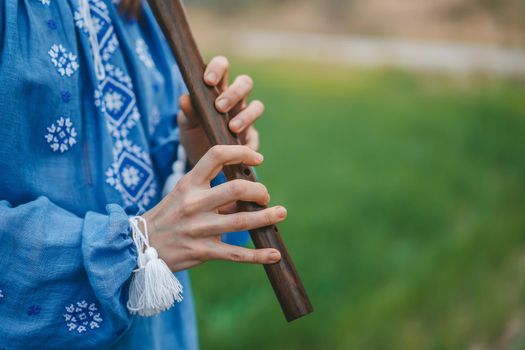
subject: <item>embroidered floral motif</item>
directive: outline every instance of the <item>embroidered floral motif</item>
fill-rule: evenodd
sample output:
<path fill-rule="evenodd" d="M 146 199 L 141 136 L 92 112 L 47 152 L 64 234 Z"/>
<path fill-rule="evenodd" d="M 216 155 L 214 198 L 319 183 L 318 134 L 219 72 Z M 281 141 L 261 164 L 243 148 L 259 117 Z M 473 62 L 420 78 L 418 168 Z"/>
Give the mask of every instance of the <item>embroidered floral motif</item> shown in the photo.
<path fill-rule="evenodd" d="M 106 4 L 101 0 L 89 0 L 91 19 L 96 32 L 99 45 L 100 55 L 104 61 L 108 61 L 113 53 L 118 49 L 118 40 L 115 34 L 113 25 L 109 15 L 109 10 Z M 80 10 L 75 12 L 74 17 L 76 25 L 88 35 L 90 34 L 86 25 L 85 20 L 80 11 Z"/>
<path fill-rule="evenodd" d="M 96 303 L 87 304 L 89 303 L 84 300 L 70 305 L 65 307 L 66 312 L 63 316 L 69 331 L 75 331 L 79 333 L 82 333 L 96 328 L 100 328 L 100 325 L 103 320 L 95 304 Z"/>
<path fill-rule="evenodd" d="M 52 62 L 61 76 L 65 76 L 69 77 L 73 75 L 79 67 L 79 65 L 77 62 L 77 56 L 70 52 L 61 45 L 54 44 L 48 52 Z"/>
<path fill-rule="evenodd" d="M 54 30 L 58 29 L 57 28 L 57 24 L 55 20 L 51 19 L 46 22 L 49 29 Z"/>
<path fill-rule="evenodd" d="M 27 312 L 28 316 L 34 316 L 38 315 L 41 311 L 41 307 L 37 305 L 32 305 L 28 308 Z"/>
<path fill-rule="evenodd" d="M 151 56 L 149 52 L 149 50 L 145 42 L 141 39 L 137 39 L 136 42 L 136 46 L 135 50 L 138 57 L 143 63 L 146 67 L 150 69 L 154 67 L 154 63 Z"/>
<path fill-rule="evenodd" d="M 75 129 L 70 119 L 62 117 L 59 119 L 49 127 L 47 127 L 48 134 L 45 137 L 53 152 L 61 151 L 59 152 L 63 153 L 69 150 L 76 142 L 76 138 L 77 134 Z"/>
<path fill-rule="evenodd" d="M 71 101 L 71 97 L 72 97 L 70 92 L 68 91 L 63 91 L 61 95 L 62 99 L 65 103 L 69 103 Z"/>
<path fill-rule="evenodd" d="M 136 204 L 142 207 L 149 205 L 152 198 L 156 196 L 157 188 L 152 169 L 151 161 L 148 153 L 143 151 L 140 147 L 131 143 L 131 141 L 125 139 L 116 141 L 113 153 L 114 162 L 110 168 L 106 171 L 107 183 L 117 189 L 124 198 L 126 206 L 130 206 Z"/>
<path fill-rule="evenodd" d="M 106 73 L 106 77 L 103 82 L 99 85 L 95 91 L 95 105 L 100 108 L 101 112 L 105 115 L 108 128 L 112 135 L 117 138 L 126 137 L 130 129 L 134 127 L 140 118 L 140 114 L 136 105 L 136 98 L 133 89 L 133 85 L 130 77 L 126 75 L 123 71 L 109 64 L 105 64 Z"/>
<path fill-rule="evenodd" d="M 41 4 L 48 6 L 50 5 L 51 0 L 38 0 L 42 3 Z"/>
<path fill-rule="evenodd" d="M 123 96 L 117 92 L 113 91 L 111 91 L 104 95 L 104 103 L 107 110 L 112 113 L 116 113 L 119 112 L 124 104 L 123 100 Z"/>

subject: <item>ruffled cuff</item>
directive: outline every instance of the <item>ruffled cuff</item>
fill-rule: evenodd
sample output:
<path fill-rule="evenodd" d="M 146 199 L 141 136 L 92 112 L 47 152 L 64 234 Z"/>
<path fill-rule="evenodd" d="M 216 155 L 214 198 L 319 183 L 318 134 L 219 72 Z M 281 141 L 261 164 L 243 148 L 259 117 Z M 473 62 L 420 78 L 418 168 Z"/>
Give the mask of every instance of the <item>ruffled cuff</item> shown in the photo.
<path fill-rule="evenodd" d="M 130 233 L 129 219 L 123 208 L 115 204 L 111 204 L 106 207 L 107 215 L 91 212 L 87 213 L 84 222 L 82 238 L 82 253 L 86 272 L 97 298 L 106 310 L 112 310 L 113 326 L 125 326 L 129 317 L 126 307 L 128 283 L 133 271 L 137 265 L 138 254 Z"/>

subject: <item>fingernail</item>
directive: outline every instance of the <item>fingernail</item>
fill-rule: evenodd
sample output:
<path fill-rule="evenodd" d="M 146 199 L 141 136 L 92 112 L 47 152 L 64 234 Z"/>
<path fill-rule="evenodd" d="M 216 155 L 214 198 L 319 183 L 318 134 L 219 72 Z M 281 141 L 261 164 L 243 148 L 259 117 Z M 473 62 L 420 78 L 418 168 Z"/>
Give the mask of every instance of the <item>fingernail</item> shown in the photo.
<path fill-rule="evenodd" d="M 276 210 L 276 212 L 279 218 L 284 218 L 287 214 L 287 210 L 283 207 L 278 207 Z"/>
<path fill-rule="evenodd" d="M 224 98 L 222 99 L 221 99 L 217 102 L 217 106 L 219 110 L 225 111 L 228 105 L 228 100 Z"/>
<path fill-rule="evenodd" d="M 207 79 L 208 83 L 215 84 L 217 80 L 217 75 L 214 73 L 213 72 L 209 73 L 206 77 L 206 81 Z"/>
<path fill-rule="evenodd" d="M 232 121 L 231 124 L 232 127 L 238 130 L 242 127 L 243 123 L 241 120 L 237 119 L 236 119 Z"/>
<path fill-rule="evenodd" d="M 275 262 L 279 261 L 281 257 L 279 253 L 275 252 L 271 252 L 273 253 L 270 253 L 269 257 L 271 261 Z"/>
<path fill-rule="evenodd" d="M 256 161 L 258 162 L 262 162 L 264 160 L 264 156 L 262 154 L 258 153 L 257 153 L 255 157 Z"/>

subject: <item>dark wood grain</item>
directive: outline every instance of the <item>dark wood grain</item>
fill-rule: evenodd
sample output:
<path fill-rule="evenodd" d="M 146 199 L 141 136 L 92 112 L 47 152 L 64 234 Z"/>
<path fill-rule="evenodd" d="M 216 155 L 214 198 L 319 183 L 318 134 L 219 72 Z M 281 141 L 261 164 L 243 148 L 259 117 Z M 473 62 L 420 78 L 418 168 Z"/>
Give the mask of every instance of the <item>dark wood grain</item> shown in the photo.
<path fill-rule="evenodd" d="M 209 140 L 212 145 L 235 145 L 240 143 L 235 135 L 231 133 L 228 127 L 229 115 L 217 112 L 214 102 L 218 96 L 218 89 L 207 86 L 203 80 L 205 62 L 194 39 L 182 4 L 180 0 L 149 0 L 150 5 L 163 32 L 175 56 L 185 82 L 189 90 L 194 107 L 200 117 Z M 278 264 L 263 265 L 287 320 L 291 321 L 303 316 L 312 312 L 313 308 L 298 274 L 277 227 L 274 225 L 249 231 L 256 248 L 274 248 L 280 251 L 282 258 Z M 229 180 L 238 179 L 257 181 L 251 168 L 244 165 L 232 165 L 224 169 L 226 175 Z M 256 211 L 266 208 L 255 203 L 239 202 L 239 208 L 244 211 Z"/>

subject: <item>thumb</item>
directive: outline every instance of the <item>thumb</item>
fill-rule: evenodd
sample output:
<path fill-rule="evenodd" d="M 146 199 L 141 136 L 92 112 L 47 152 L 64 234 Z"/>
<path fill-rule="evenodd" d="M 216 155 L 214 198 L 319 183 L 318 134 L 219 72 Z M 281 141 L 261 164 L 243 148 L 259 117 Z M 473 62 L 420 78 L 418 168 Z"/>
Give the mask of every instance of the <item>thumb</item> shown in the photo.
<path fill-rule="evenodd" d="M 181 111 L 178 116 L 178 124 L 180 128 L 191 129 L 195 128 L 200 126 L 200 121 L 196 112 L 193 107 L 190 96 L 188 95 L 182 95 L 179 101 Z"/>

